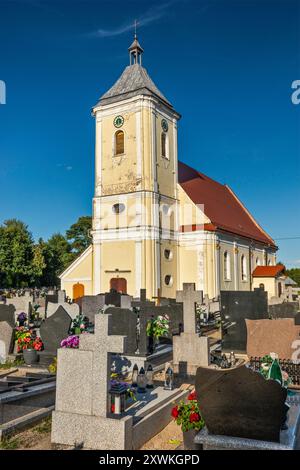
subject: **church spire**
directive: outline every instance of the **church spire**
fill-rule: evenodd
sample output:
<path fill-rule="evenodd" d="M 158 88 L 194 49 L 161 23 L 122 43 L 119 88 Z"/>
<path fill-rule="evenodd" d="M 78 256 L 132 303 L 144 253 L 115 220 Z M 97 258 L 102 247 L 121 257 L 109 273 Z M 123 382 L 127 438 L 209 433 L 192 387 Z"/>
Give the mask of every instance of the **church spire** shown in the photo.
<path fill-rule="evenodd" d="M 135 19 L 134 27 L 135 29 L 134 40 L 128 50 L 129 50 L 130 64 L 131 65 L 137 64 L 142 65 L 142 54 L 144 51 L 139 42 L 137 38 L 137 22 Z"/>

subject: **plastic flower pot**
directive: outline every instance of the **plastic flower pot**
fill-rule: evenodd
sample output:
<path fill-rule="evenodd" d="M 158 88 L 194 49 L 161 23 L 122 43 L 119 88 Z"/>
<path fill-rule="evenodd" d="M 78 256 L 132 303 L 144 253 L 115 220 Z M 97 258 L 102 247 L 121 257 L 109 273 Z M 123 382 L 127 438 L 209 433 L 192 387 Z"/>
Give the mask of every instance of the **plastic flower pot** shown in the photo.
<path fill-rule="evenodd" d="M 23 356 L 25 364 L 30 365 L 34 364 L 38 362 L 38 352 L 34 349 L 24 349 L 23 352 Z"/>
<path fill-rule="evenodd" d="M 183 432 L 183 438 L 184 450 L 202 450 L 202 445 L 196 444 L 195 445 L 194 440 L 199 431 L 194 429 L 190 429 L 189 431 Z"/>

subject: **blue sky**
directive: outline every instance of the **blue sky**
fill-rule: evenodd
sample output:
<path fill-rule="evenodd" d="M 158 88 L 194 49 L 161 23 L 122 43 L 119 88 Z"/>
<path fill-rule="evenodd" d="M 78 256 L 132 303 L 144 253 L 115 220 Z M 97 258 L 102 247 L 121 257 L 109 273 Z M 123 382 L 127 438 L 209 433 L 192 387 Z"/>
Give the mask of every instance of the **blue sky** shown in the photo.
<path fill-rule="evenodd" d="M 280 247 L 279 258 L 289 266 L 300 266 L 300 185 L 300 105 L 296 106 L 291 103 L 291 83 L 300 78 L 300 0 L 225 0 L 95 1 L 0 0 L 0 79 L 5 81 L 7 89 L 7 105 L 0 105 L 0 224 L 4 219 L 15 217 L 25 221 L 36 238 L 46 238 L 55 232 L 63 232 L 81 215 L 91 214 L 94 177 L 94 123 L 90 110 L 98 99 L 114 82 L 128 63 L 127 49 L 132 40 L 132 23 L 136 17 L 139 21 L 139 39 L 145 50 L 144 64 L 156 84 L 182 115 L 179 127 L 179 158 L 215 179 L 231 186 L 255 217 L 275 239 L 299 237 L 299 239 L 277 240 Z"/>

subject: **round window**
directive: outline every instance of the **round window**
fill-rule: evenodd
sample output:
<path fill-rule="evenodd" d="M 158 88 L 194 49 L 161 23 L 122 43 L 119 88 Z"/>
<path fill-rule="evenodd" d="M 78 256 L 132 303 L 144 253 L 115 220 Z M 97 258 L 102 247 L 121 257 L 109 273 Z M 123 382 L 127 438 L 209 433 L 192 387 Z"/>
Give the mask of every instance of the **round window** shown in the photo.
<path fill-rule="evenodd" d="M 115 214 L 119 214 L 123 212 L 125 209 L 125 205 L 122 203 L 117 203 L 112 206 L 112 210 Z"/>
<path fill-rule="evenodd" d="M 166 275 L 165 278 L 165 285 L 171 287 L 173 283 L 173 279 L 171 275 Z"/>
<path fill-rule="evenodd" d="M 173 252 L 169 249 L 165 249 L 164 252 L 165 259 L 170 261 L 171 259 L 172 261 L 173 256 Z"/>

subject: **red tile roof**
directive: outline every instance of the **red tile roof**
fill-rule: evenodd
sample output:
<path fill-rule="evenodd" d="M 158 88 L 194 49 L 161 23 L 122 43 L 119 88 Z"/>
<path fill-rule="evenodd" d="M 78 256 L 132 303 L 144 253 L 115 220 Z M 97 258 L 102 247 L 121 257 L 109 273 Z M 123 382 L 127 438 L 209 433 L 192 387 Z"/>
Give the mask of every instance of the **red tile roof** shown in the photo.
<path fill-rule="evenodd" d="M 243 237 L 250 239 L 275 247 L 275 242 L 260 226 L 229 187 L 221 184 L 183 163 L 179 162 L 178 172 L 179 174 L 179 183 L 183 189 L 195 204 L 203 204 L 205 213 L 210 220 L 212 224 L 205 224 L 204 229 L 213 231 L 218 230 L 236 234 Z M 182 231 L 185 231 L 185 227 L 182 227 Z M 197 230 L 196 226 L 191 230 Z"/>
<path fill-rule="evenodd" d="M 258 266 L 254 269 L 253 273 L 253 277 L 275 277 L 285 271 L 285 266 L 283 265 L 277 265 L 275 266 Z"/>

